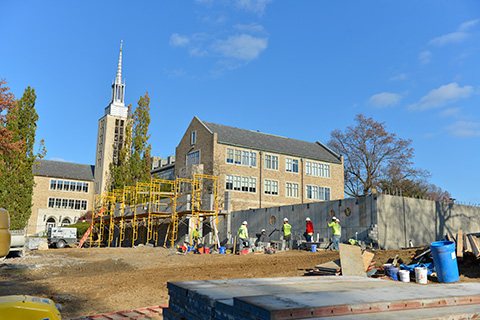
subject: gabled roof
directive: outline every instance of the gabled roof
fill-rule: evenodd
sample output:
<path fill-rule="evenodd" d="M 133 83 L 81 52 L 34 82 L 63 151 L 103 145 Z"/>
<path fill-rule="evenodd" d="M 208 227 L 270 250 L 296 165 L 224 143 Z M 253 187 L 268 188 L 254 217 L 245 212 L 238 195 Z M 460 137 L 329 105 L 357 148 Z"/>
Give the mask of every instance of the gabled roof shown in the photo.
<path fill-rule="evenodd" d="M 217 124 L 199 120 L 211 133 L 217 133 L 217 139 L 218 143 L 254 149 L 305 158 L 338 164 L 341 164 L 341 157 L 321 143 L 317 141 L 316 143 L 309 142 L 253 131 Z"/>
<path fill-rule="evenodd" d="M 94 165 L 89 165 L 63 162 L 48 160 L 37 160 L 38 166 L 34 163 L 33 169 L 33 173 L 39 176 L 79 180 L 94 181 Z"/>

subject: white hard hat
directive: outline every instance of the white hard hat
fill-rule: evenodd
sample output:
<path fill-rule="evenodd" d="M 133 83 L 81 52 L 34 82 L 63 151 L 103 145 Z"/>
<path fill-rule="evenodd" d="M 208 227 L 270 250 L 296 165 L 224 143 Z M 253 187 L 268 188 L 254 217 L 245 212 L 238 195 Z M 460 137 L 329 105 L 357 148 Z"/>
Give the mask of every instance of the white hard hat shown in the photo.
<path fill-rule="evenodd" d="M 264 230 L 263 228 L 261 232 L 266 232 L 265 228 Z"/>
<path fill-rule="evenodd" d="M 243 221 L 243 223 L 241 224 L 247 225 L 247 221 Z"/>
<path fill-rule="evenodd" d="M 288 221 L 288 218 L 284 218 L 284 221 Z"/>
<path fill-rule="evenodd" d="M 340 220 L 339 219 L 335 217 L 335 219 L 338 223 Z"/>
<path fill-rule="evenodd" d="M 333 215 L 332 220 L 336 220 L 338 219 L 334 216 Z"/>
<path fill-rule="evenodd" d="M 308 217 L 307 216 L 306 221 L 310 221 L 310 218 Z"/>

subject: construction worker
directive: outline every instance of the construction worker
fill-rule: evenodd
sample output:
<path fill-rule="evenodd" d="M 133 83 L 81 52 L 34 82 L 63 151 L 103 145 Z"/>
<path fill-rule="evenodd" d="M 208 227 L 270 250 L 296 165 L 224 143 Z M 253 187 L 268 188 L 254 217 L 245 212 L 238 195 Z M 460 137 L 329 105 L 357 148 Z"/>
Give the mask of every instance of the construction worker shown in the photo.
<path fill-rule="evenodd" d="M 288 218 L 284 218 L 284 223 L 282 227 L 283 234 L 283 238 L 286 242 L 286 247 L 287 249 L 291 249 L 291 230 L 292 226 L 288 223 Z"/>
<path fill-rule="evenodd" d="M 313 223 L 311 221 L 309 217 L 307 217 L 306 220 L 306 231 L 304 234 L 304 236 L 307 242 L 311 242 L 312 241 L 312 237 L 314 233 Z"/>
<path fill-rule="evenodd" d="M 197 226 L 193 232 L 192 237 L 193 247 L 195 247 L 195 249 L 198 245 L 199 240 L 200 236 L 198 229 L 198 228 Z"/>
<path fill-rule="evenodd" d="M 335 250 L 339 250 L 339 245 L 341 234 L 341 227 L 339 223 L 339 219 L 334 216 L 333 218 L 332 216 L 332 222 L 327 224 L 329 225 L 328 226 L 332 228 L 333 236 L 333 249 Z M 328 218 L 327 221 L 328 223 Z"/>
<path fill-rule="evenodd" d="M 270 241 L 270 240 L 267 234 L 265 229 L 262 229 L 261 234 L 257 234 L 257 239 L 255 245 L 257 246 L 260 244 L 258 243 L 263 243 L 264 245 L 268 245 Z"/>
<path fill-rule="evenodd" d="M 248 247 L 251 248 L 251 243 L 248 236 L 247 221 L 243 221 L 242 225 L 239 229 L 238 231 L 239 243 L 239 250 L 240 252 L 243 248 L 244 244 L 247 244 Z"/>

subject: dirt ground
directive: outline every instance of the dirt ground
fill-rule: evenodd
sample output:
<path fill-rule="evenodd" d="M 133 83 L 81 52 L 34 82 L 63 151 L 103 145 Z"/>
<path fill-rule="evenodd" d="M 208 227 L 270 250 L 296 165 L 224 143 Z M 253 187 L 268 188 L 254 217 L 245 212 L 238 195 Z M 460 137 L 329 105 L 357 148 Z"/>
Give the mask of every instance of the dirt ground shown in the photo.
<path fill-rule="evenodd" d="M 302 276 L 307 269 L 312 269 L 315 265 L 340 258 L 337 252 L 312 252 L 292 250 L 271 255 L 251 253 L 243 256 L 211 254 L 212 255 L 178 254 L 171 249 L 142 246 L 134 248 L 95 248 L 81 249 L 69 248 L 27 252 L 24 258 L 8 258 L 0 263 L 0 296 L 22 294 L 47 297 L 63 305 L 62 318 L 69 318 L 164 304 L 168 303 L 167 281 L 175 281 L 218 279 Z M 411 256 L 417 250 L 412 249 L 400 251 L 375 251 L 374 260 L 379 267 L 397 254 L 408 264 Z M 466 267 L 460 264 L 461 281 L 478 281 L 480 277 L 480 268 L 477 263 Z"/>

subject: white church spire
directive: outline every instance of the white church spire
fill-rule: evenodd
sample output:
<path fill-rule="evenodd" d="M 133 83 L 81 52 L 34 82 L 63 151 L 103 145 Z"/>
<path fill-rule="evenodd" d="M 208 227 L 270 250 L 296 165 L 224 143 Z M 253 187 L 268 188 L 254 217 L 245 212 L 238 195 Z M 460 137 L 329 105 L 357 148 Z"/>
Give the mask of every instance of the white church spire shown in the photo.
<path fill-rule="evenodd" d="M 121 84 L 122 82 L 122 52 L 123 40 L 121 41 L 120 50 L 118 64 L 117 68 L 117 72 L 115 82 L 117 84 Z"/>
<path fill-rule="evenodd" d="M 122 54 L 123 40 L 121 41 L 119 57 L 116 76 L 114 83 L 112 85 L 111 101 L 109 105 L 105 108 L 105 114 L 127 118 L 128 113 L 128 109 L 125 105 L 124 101 L 125 91 L 125 84 L 122 80 Z"/>

